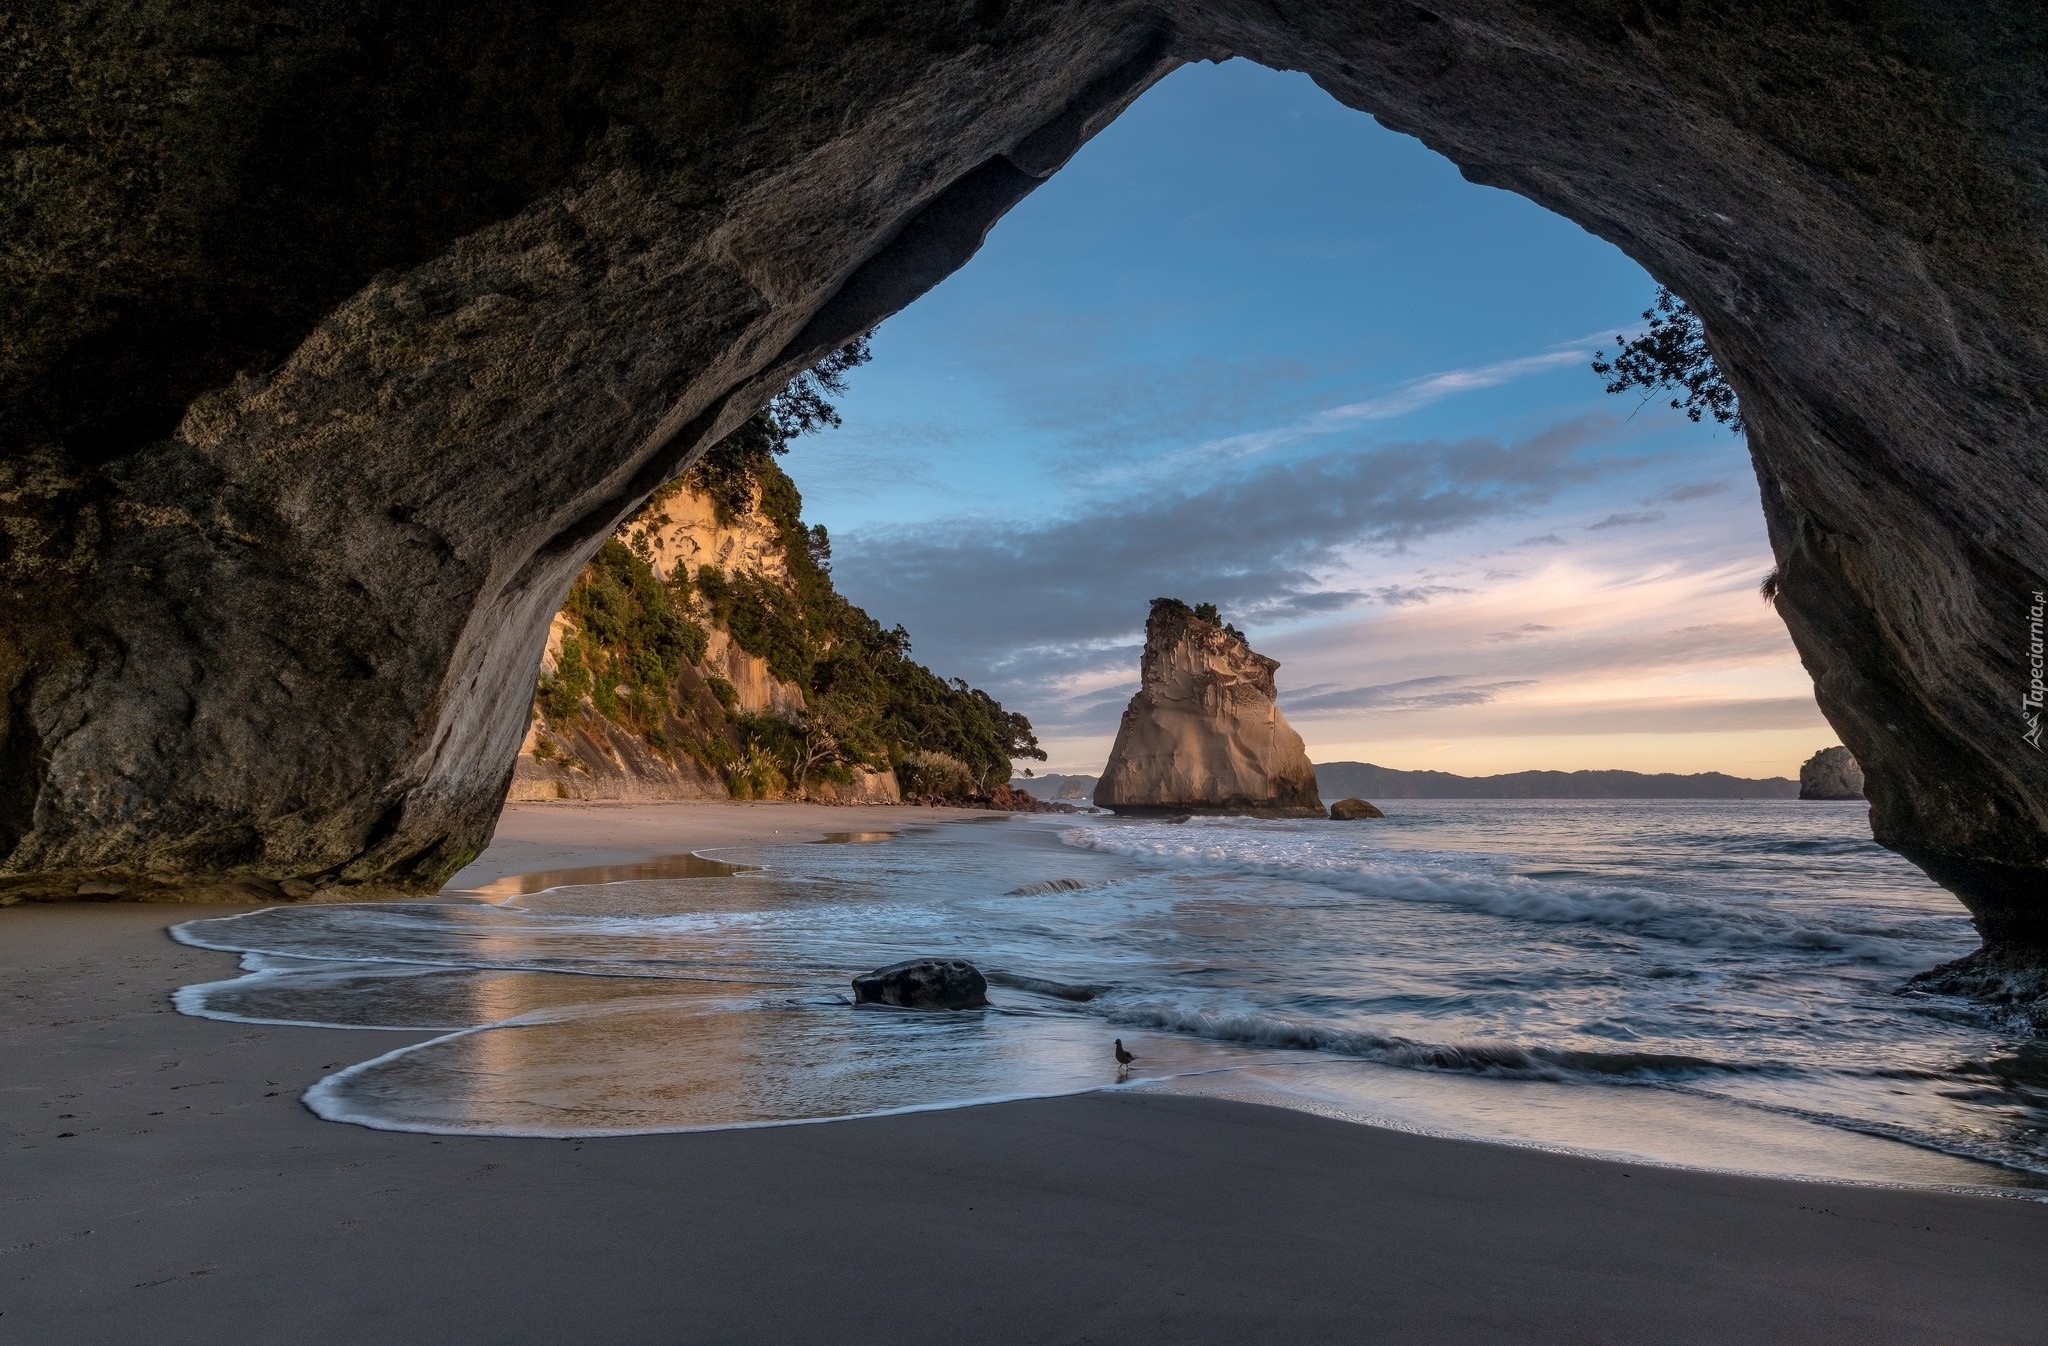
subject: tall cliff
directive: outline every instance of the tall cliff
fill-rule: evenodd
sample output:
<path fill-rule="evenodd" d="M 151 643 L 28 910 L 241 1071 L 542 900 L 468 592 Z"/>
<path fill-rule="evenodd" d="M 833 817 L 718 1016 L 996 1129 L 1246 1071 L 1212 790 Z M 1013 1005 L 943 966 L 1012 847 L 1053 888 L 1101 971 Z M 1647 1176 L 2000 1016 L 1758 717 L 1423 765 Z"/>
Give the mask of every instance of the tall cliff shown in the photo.
<path fill-rule="evenodd" d="M 1279 662 L 1253 652 L 1242 633 L 1222 623 L 1211 605 L 1192 609 L 1175 599 L 1156 599 L 1148 617 L 1140 687 L 1124 713 L 1110 757 L 1093 795 L 1096 805 L 1124 813 L 1165 812 L 1247 814 L 1262 816 L 1322 816 L 1315 774 L 1300 738 L 1277 709 L 1274 676 Z"/>
<path fill-rule="evenodd" d="M 581 573 L 551 624 L 530 720 L 516 763 L 510 798 L 635 800 L 800 796 L 832 802 L 891 802 L 912 795 L 955 798 L 983 792 L 1009 777 L 1010 755 L 1036 752 L 1028 723 L 979 691 L 945 681 L 907 658 L 909 640 L 900 628 L 889 632 L 834 591 L 829 574 L 829 540 L 823 528 L 804 525 L 797 488 L 773 460 L 757 453 L 719 477 L 709 465 L 686 474 L 619 529 Z"/>

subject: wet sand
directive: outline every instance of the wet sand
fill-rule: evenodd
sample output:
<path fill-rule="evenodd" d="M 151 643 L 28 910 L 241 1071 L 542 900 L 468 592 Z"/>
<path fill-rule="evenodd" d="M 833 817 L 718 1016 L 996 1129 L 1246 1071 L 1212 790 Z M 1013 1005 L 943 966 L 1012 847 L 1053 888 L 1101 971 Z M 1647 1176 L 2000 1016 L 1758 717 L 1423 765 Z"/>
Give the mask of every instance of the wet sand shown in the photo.
<path fill-rule="evenodd" d="M 982 810 L 904 806 L 838 806 L 760 801 L 684 801 L 664 803 L 556 802 L 506 804 L 492 842 L 483 855 L 451 878 L 444 890 L 452 895 L 484 889 L 508 876 L 631 864 L 653 858 L 758 842 L 815 839 L 835 834 L 892 831 L 956 819 L 988 819 L 1002 816 Z"/>
<path fill-rule="evenodd" d="M 179 1017 L 166 999 L 176 985 L 232 974 L 233 958 L 171 943 L 162 928 L 195 908 L 78 904 L 0 909 L 0 1115 L 8 1151 L 0 1188 L 0 1343 L 76 1343 L 784 1343 L 913 1336 L 991 1342 L 1174 1342 L 2029 1343 L 2048 1339 L 2048 1204 L 1978 1196 L 1809 1184 L 1652 1168 L 1393 1132 L 1248 1104 L 1130 1091 L 819 1125 L 590 1141 L 445 1138 L 379 1132 L 317 1121 L 296 1099 L 321 1074 L 415 1039 L 413 1035 L 239 1025 Z M 509 810 L 499 845 L 464 880 L 477 885 L 516 869 L 620 862 L 747 839 L 749 829 L 861 830 L 870 811 L 899 827 L 931 811 L 828 809 L 817 820 L 776 806 L 534 806 Z"/>

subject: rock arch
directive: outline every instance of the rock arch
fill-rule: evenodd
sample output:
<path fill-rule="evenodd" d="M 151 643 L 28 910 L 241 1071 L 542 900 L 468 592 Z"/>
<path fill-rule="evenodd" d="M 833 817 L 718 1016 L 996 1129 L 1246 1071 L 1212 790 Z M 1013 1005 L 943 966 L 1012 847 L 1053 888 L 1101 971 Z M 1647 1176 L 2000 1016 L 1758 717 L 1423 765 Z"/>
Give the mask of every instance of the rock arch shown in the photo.
<path fill-rule="evenodd" d="M 140 1 L 12 18 L 10 256 L 0 287 L 3 592 L 0 596 L 0 881 L 9 895 L 427 888 L 485 843 L 507 779 L 547 618 L 585 557 L 620 518 L 805 362 L 904 305 L 966 260 L 991 223 L 1174 64 L 1235 55 L 1306 72 L 1335 97 L 1448 154 L 1470 178 L 1525 194 L 1618 245 L 1700 309 L 1719 361 L 1742 393 L 1788 624 L 1830 720 L 1869 773 L 1876 835 L 1959 894 L 1996 950 L 2041 962 L 2048 947 L 2048 759 L 2022 739 L 2030 606 L 2048 582 L 2048 504 L 2041 492 L 2048 355 L 2048 19 L 2028 3 L 1716 6 L 1685 0 L 1431 0 L 1431 4 L 1240 0 L 695 3 L 326 5 L 298 0 L 254 8 Z"/>

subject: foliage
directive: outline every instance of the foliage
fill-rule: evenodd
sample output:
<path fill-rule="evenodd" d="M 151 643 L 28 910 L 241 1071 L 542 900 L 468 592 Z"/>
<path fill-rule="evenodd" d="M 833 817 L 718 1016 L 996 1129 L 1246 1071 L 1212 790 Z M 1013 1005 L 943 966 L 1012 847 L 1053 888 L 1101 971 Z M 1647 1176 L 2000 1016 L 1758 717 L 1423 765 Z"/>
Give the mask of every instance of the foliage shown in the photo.
<path fill-rule="evenodd" d="M 800 373 L 762 409 L 705 454 L 693 469 L 694 484 L 711 498 L 718 518 L 725 523 L 742 516 L 751 505 L 753 481 L 761 466 L 787 451 L 791 440 L 824 428 L 837 428 L 842 421 L 825 394 L 843 394 L 847 373 L 872 359 L 866 336 L 861 336 L 830 354 L 806 372 Z"/>
<path fill-rule="evenodd" d="M 962 680 L 944 680 L 910 658 L 910 639 L 901 626 L 886 628 L 836 592 L 831 579 L 831 542 L 825 528 L 803 523 L 801 494 L 775 459 L 795 436 L 839 421 L 825 394 L 842 392 L 844 372 L 868 360 L 865 342 L 857 340 L 799 379 L 674 488 L 703 490 L 726 525 L 755 510 L 774 527 L 787 577 L 701 566 L 693 578 L 680 570 L 665 584 L 654 573 L 648 533 L 669 520 L 661 510 L 674 491 L 658 496 L 618 539 L 607 542 L 573 588 L 566 610 L 578 628 L 539 691 L 540 708 L 551 724 L 566 721 L 585 705 L 634 729 L 660 748 L 689 755 L 721 771 L 737 798 L 763 798 L 806 787 L 816 778 L 846 779 L 848 766 L 907 769 L 925 785 L 913 792 L 952 799 L 986 792 L 1010 777 L 1013 758 L 1045 759 L 1028 720 Z M 805 710 L 794 716 L 737 714 L 738 693 L 725 678 L 702 670 L 684 679 L 681 665 L 701 663 L 707 638 L 691 613 L 723 626 L 739 649 L 764 660 L 775 676 L 804 690 Z M 716 708 L 702 702 L 691 724 L 665 718 L 683 682 L 703 685 Z"/>
<path fill-rule="evenodd" d="M 964 762 L 980 790 L 1009 779 L 1013 758 L 1045 759 L 1027 719 L 961 680 L 946 681 L 911 659 L 909 636 L 900 626 L 887 629 L 836 592 L 830 577 L 831 545 L 826 529 L 803 524 L 801 493 L 775 460 L 761 456 L 750 469 L 750 496 L 778 532 L 788 577 L 785 583 L 742 572 L 727 576 L 710 566 L 700 569 L 695 586 L 708 614 L 726 628 L 739 648 L 765 660 L 776 676 L 804 688 L 811 710 L 828 718 L 837 747 L 835 759 L 883 769 L 916 747 L 944 752 Z M 792 776 L 805 774 L 793 758 L 787 758 Z"/>
<path fill-rule="evenodd" d="M 1229 635 L 1241 641 L 1246 639 L 1244 632 L 1233 625 L 1223 621 L 1218 607 L 1213 603 L 1205 602 L 1191 606 L 1178 598 L 1162 597 L 1153 599 L 1149 609 L 1154 617 L 1172 617 L 1184 622 L 1191 619 L 1203 621 L 1216 626 Z"/>
<path fill-rule="evenodd" d="M 776 754 L 759 744 L 750 746 L 727 770 L 727 782 L 733 797 L 739 799 L 770 799 L 782 795 L 788 789 L 788 782 Z"/>
<path fill-rule="evenodd" d="M 906 755 L 896 766 L 899 782 L 906 796 L 953 798 L 972 793 L 977 783 L 974 773 L 967 763 L 946 753 L 926 750 L 917 750 Z"/>
<path fill-rule="evenodd" d="M 1699 315 L 1667 288 L 1659 287 L 1652 307 L 1642 312 L 1649 330 L 1631 341 L 1616 335 L 1620 348 L 1611 362 L 1604 350 L 1597 352 L 1591 370 L 1606 379 L 1606 391 L 1617 394 L 1641 388 L 1645 401 L 1660 391 L 1677 392 L 1668 405 L 1683 412 L 1696 423 L 1706 414 L 1740 434 L 1743 428 L 1737 397 L 1712 358 Z"/>
<path fill-rule="evenodd" d="M 646 557 L 615 537 L 607 541 L 573 586 L 564 610 L 577 627 L 577 634 L 564 638 L 553 674 L 543 678 L 537 695 L 542 714 L 553 725 L 572 719 L 586 698 L 600 714 L 638 729 L 658 751 L 669 746 L 661 725 L 677 677 L 704 658 L 708 634 L 682 608 L 688 594 L 658 579 Z"/>

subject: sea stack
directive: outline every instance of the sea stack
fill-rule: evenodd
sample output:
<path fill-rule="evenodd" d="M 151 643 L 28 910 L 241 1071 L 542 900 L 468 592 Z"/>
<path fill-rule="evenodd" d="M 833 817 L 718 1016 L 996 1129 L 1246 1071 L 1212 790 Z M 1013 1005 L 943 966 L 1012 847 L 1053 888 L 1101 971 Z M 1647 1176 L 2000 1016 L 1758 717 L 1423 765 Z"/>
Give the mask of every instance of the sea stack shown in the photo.
<path fill-rule="evenodd" d="M 1300 738 L 1277 709 L 1274 675 L 1278 662 L 1252 651 L 1242 633 L 1223 623 L 1212 604 L 1192 608 L 1176 599 L 1155 599 L 1148 618 L 1139 689 L 1125 710 L 1107 766 L 1094 792 L 1094 803 L 1122 814 L 1238 814 L 1273 817 L 1323 817 L 1314 771 Z"/>
<path fill-rule="evenodd" d="M 1859 764 L 1846 747 L 1836 746 L 1818 751 L 1801 766 L 1799 798 L 1803 800 L 1861 800 L 1865 798 L 1863 773 Z"/>

